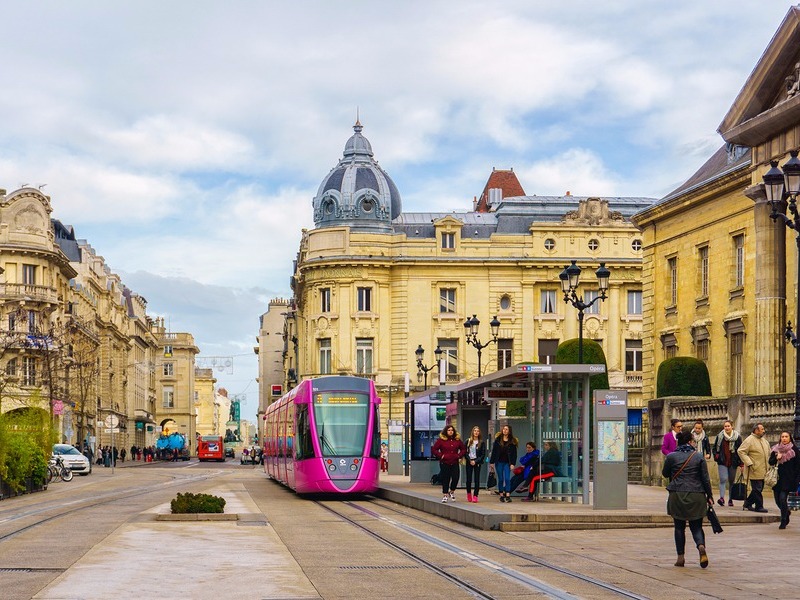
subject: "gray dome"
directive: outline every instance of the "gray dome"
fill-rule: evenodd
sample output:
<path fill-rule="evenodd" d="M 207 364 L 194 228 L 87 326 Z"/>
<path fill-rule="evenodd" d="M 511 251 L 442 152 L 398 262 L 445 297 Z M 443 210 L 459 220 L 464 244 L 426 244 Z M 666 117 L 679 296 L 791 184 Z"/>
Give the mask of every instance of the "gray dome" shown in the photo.
<path fill-rule="evenodd" d="M 370 142 L 361 133 L 363 126 L 357 121 L 353 128 L 354 133 L 345 145 L 343 157 L 323 180 L 313 201 L 315 227 L 348 226 L 355 229 L 383 232 L 391 232 L 391 221 L 401 213 L 402 207 L 399 191 L 391 179 L 374 159 Z"/>

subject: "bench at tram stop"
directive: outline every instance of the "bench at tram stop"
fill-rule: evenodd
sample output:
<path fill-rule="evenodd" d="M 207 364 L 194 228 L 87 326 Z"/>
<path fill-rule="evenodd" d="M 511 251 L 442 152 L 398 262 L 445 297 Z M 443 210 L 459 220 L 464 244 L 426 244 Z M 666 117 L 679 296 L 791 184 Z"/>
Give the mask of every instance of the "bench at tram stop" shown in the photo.
<path fill-rule="evenodd" d="M 536 500 L 541 495 L 551 495 L 559 497 L 563 494 L 549 493 L 542 494 L 544 486 L 552 487 L 553 484 L 560 483 L 568 483 L 571 481 L 571 477 L 557 476 L 552 472 L 535 475 L 532 479 L 527 492 L 520 492 L 519 494 L 515 494 L 515 490 L 512 490 L 512 494 L 519 495 L 526 495 L 531 494 L 536 485 Z"/>

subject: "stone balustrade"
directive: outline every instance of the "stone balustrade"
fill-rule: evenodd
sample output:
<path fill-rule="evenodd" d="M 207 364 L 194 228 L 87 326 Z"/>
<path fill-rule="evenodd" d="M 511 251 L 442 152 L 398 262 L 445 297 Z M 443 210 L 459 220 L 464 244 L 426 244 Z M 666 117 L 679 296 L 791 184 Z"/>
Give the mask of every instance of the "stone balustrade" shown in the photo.
<path fill-rule="evenodd" d="M 661 470 L 663 459 L 661 449 L 664 433 L 669 430 L 669 423 L 672 418 L 682 419 L 685 427 L 691 427 L 697 419 L 702 419 L 704 428 L 712 443 L 721 429 L 724 420 L 731 420 L 735 428 L 745 437 L 751 433 L 753 426 L 757 423 L 763 423 L 767 431 L 767 438 L 771 443 L 776 442 L 781 431 L 793 431 L 794 425 L 795 398 L 793 393 L 754 396 L 708 397 L 666 397 L 648 401 L 648 444 L 643 457 L 643 482 L 653 485 L 662 485 Z M 712 480 L 716 480 L 716 469 L 709 468 Z"/>

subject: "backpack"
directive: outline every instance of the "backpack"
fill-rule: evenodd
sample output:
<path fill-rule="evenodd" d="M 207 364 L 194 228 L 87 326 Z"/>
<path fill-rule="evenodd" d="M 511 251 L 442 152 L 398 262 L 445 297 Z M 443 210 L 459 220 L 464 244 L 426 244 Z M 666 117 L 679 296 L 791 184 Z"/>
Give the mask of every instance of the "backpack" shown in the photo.
<path fill-rule="evenodd" d="M 441 485 L 441 479 L 439 474 L 438 473 L 433 475 L 432 476 L 430 480 L 431 485 Z"/>

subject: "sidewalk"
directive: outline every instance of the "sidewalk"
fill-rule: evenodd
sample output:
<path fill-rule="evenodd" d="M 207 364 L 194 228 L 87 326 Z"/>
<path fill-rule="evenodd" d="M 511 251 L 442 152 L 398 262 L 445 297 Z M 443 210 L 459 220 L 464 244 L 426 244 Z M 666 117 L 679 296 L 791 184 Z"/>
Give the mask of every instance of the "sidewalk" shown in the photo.
<path fill-rule="evenodd" d="M 149 591 L 171 589 L 179 582 L 181 594 L 188 598 L 280 598 L 319 599 L 317 591 L 242 484 L 231 482 L 208 491 L 226 498 L 228 513 L 237 517 L 232 521 L 158 521 L 158 514 L 169 514 L 169 504 L 157 505 L 106 537 L 36 596 L 36 600 L 62 600 L 66 598 L 132 600 L 148 596 L 141 583 L 147 581 Z M 464 490 L 456 491 L 457 502 L 441 504 L 441 488 L 427 484 L 411 484 L 405 476 L 384 476 L 376 496 L 474 527 L 519 532 L 556 531 L 560 533 L 517 533 L 522 536 L 548 536 L 548 543 L 564 544 L 571 549 L 578 542 L 585 557 L 623 566 L 633 573 L 662 576 L 671 570 L 671 534 L 652 528 L 673 526 L 665 511 L 667 492 L 662 488 L 628 485 L 628 509 L 596 511 L 589 505 L 545 499 L 534 503 L 500 503 L 497 496 L 483 491 L 478 504 L 466 502 Z M 738 597 L 774 597 L 768 590 L 756 588 L 765 580 L 784 591 L 793 589 L 794 568 L 774 559 L 775 548 L 798 539 L 799 531 L 778 531 L 778 511 L 771 505 L 766 516 L 742 511 L 740 502 L 736 508 L 718 507 L 718 514 L 726 530 L 724 544 L 714 543 L 714 569 L 683 571 L 683 576 L 702 576 L 701 589 L 725 590 L 736 582 Z M 627 543 L 608 544 L 608 534 L 595 529 L 621 528 L 647 528 L 637 530 L 638 550 Z M 165 561 L 155 549 L 162 547 L 165 539 L 170 540 L 171 560 Z M 160 464 L 136 462 L 118 463 L 117 469 Z M 208 561 L 209 548 L 220 549 L 236 548 L 236 552 L 214 552 L 215 561 Z M 741 571 L 742 552 L 747 548 L 748 571 Z M 759 544 L 745 546 L 746 541 L 758 538 Z M 113 573 L 113 593 L 109 588 L 109 574 Z"/>

